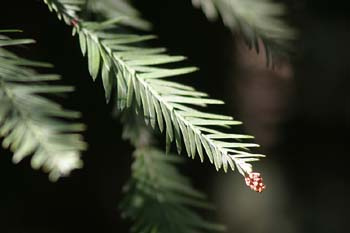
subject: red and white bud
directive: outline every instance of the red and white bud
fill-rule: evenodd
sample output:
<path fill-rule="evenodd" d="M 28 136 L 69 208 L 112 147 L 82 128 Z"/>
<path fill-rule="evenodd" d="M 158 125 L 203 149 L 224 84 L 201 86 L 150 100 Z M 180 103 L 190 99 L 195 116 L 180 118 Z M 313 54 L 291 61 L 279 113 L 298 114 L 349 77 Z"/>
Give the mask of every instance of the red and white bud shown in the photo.
<path fill-rule="evenodd" d="M 252 173 L 247 174 L 245 178 L 246 185 L 256 192 L 261 193 L 266 187 L 263 182 L 263 178 L 261 177 L 260 173 L 254 172 L 250 172 Z"/>

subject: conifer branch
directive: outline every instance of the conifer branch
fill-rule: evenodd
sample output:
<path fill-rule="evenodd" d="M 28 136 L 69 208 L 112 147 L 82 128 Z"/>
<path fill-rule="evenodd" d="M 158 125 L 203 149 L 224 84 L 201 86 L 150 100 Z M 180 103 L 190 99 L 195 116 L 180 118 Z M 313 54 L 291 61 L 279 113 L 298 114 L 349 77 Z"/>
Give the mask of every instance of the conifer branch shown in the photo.
<path fill-rule="evenodd" d="M 121 204 L 122 216 L 133 221 L 133 225 L 131 232 L 140 232 L 149 233 L 153 232 L 164 233 L 211 232 L 220 232 L 224 230 L 223 226 L 218 224 L 209 222 L 199 215 L 194 209 L 203 211 L 213 208 L 207 202 L 205 196 L 192 187 L 187 177 L 182 175 L 175 166 L 184 161 L 181 158 L 171 155 L 166 156 L 160 151 L 152 147 L 146 147 L 140 148 L 134 152 L 134 161 L 132 165 L 132 173 L 131 178 L 124 188 L 125 196 Z"/>
<path fill-rule="evenodd" d="M 21 45 L 34 42 L 29 39 L 11 39 L 5 36 L 0 35 L 0 136 L 4 138 L 2 144 L 4 148 L 8 148 L 14 152 L 13 160 L 16 164 L 26 157 L 32 154 L 31 164 L 34 169 L 42 168 L 49 173 L 49 179 L 55 180 L 62 176 L 68 175 L 73 169 L 79 168 L 83 165 L 80 156 L 81 151 L 85 149 L 86 145 L 82 140 L 80 133 L 84 128 L 83 124 L 69 123 L 63 120 L 73 120 L 81 115 L 77 112 L 69 111 L 64 109 L 56 103 L 40 95 L 45 94 L 60 94 L 72 91 L 71 87 L 42 83 L 61 79 L 56 75 L 48 75 L 38 74 L 27 66 L 38 67 L 46 67 L 50 65 L 43 63 L 35 62 L 21 58 L 10 52 L 2 48 L 3 46 L 16 45 Z"/>
<path fill-rule="evenodd" d="M 237 125 L 242 123 L 228 116 L 213 114 L 197 110 L 191 106 L 206 107 L 211 104 L 222 104 L 222 101 L 208 98 L 207 94 L 197 91 L 192 87 L 168 80 L 169 78 L 190 73 L 196 70 L 196 67 L 162 68 L 164 64 L 171 64 L 184 60 L 184 57 L 167 55 L 164 48 L 148 48 L 139 44 L 154 38 L 154 36 L 125 33 L 119 23 L 122 19 L 118 18 L 100 23 L 94 22 L 88 22 L 74 17 L 64 9 L 70 9 L 76 0 L 43 0 L 63 18 L 68 24 L 73 25 L 73 32 L 78 32 L 82 54 L 87 55 L 89 71 L 94 80 L 101 74 L 107 101 L 111 98 L 112 90 L 116 89 L 117 100 L 120 111 L 132 107 L 138 112 L 142 112 L 146 121 L 154 129 L 158 128 L 161 132 L 165 131 L 167 150 L 174 140 L 180 154 L 183 142 L 188 156 L 194 158 L 197 154 L 203 162 L 205 153 L 217 170 L 223 168 L 225 172 L 230 168 L 234 171 L 235 167 L 244 177 L 252 172 L 252 166 L 250 162 L 257 160 L 264 155 L 250 153 L 249 148 L 257 147 L 257 144 L 245 142 L 243 140 L 252 138 L 251 136 L 228 133 L 211 128 L 218 127 L 229 128 L 233 125 Z"/>
<path fill-rule="evenodd" d="M 174 155 L 166 155 L 152 145 L 155 143 L 149 128 L 145 124 L 141 115 L 136 115 L 132 110 L 126 110 L 121 115 L 121 119 L 124 125 L 123 134 L 123 139 L 130 140 L 131 144 L 135 146 L 136 150 L 133 155 L 134 160 L 132 166 L 131 177 L 123 189 L 125 195 L 120 206 L 122 213 L 122 217 L 132 220 L 133 223 L 131 231 L 136 233 L 141 232 L 147 233 L 154 232 L 164 233 L 201 232 L 206 232 L 221 231 L 223 226 L 210 222 L 199 215 L 204 211 L 212 210 L 212 206 L 206 200 L 205 195 L 193 188 L 187 177 L 181 174 L 177 167 L 183 163 L 183 159 Z"/>
<path fill-rule="evenodd" d="M 124 18 L 124 20 L 120 22 L 127 26 L 130 26 L 138 29 L 145 30 L 150 30 L 152 26 L 151 23 L 145 20 L 140 17 L 140 12 L 138 11 L 131 5 L 129 0 L 117 0 L 119 1 L 111 0 L 87 0 L 88 4 L 88 11 L 100 14 L 107 18 Z"/>
<path fill-rule="evenodd" d="M 209 20 L 215 20 L 220 17 L 225 25 L 233 31 L 241 34 L 250 48 L 254 48 L 259 53 L 259 39 L 263 42 L 265 48 L 267 60 L 269 62 L 278 56 L 284 55 L 290 51 L 290 42 L 294 39 L 296 34 L 295 31 L 282 20 L 286 10 L 283 4 L 274 2 L 270 0 L 192 0 L 193 5 L 198 8 L 201 8 Z"/>

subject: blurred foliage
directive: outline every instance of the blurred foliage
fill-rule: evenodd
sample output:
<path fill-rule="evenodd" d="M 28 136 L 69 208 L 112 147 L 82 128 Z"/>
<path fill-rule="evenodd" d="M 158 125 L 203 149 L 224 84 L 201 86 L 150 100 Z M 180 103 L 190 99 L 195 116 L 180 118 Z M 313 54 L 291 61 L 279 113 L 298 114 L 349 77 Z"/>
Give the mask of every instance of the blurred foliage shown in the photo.
<path fill-rule="evenodd" d="M 9 148 L 14 152 L 13 161 L 17 163 L 29 155 L 33 154 L 31 162 L 33 168 L 37 169 L 41 167 L 46 171 L 50 173 L 50 179 L 55 180 L 62 176 L 67 176 L 73 169 L 82 167 L 82 162 L 80 158 L 81 150 L 85 149 L 85 144 L 82 140 L 80 133 L 84 128 L 83 124 L 71 123 L 62 120 L 62 118 L 72 120 L 80 116 L 79 112 L 69 111 L 64 109 L 56 103 L 41 95 L 62 94 L 73 90 L 72 87 L 42 83 L 45 81 L 52 81 L 61 79 L 58 75 L 41 75 L 28 67 L 46 67 L 50 64 L 35 62 L 21 58 L 3 48 L 5 46 L 23 45 L 34 42 L 32 39 L 12 39 L 0 34 L 0 134 L 4 139 L 2 144 L 4 148 Z"/>

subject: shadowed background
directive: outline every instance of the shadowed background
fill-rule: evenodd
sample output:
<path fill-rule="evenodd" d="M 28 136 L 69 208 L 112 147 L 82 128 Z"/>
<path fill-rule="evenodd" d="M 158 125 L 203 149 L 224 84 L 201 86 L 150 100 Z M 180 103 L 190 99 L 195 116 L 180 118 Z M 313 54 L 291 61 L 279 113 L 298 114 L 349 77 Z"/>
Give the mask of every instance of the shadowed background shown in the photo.
<path fill-rule="evenodd" d="M 350 39 L 350 24 L 349 7 L 340 1 L 306 1 L 288 0 L 289 20 L 301 31 L 291 61 L 285 61 L 275 70 L 267 69 L 264 65 L 263 54 L 258 55 L 249 50 L 220 23 L 209 23 L 200 11 L 193 8 L 188 0 L 157 0 L 135 1 L 136 5 L 154 25 L 154 34 L 158 34 L 162 45 L 168 47 L 171 53 L 186 55 L 191 63 L 201 68 L 199 72 L 183 80 L 208 93 L 213 97 L 223 99 L 227 102 L 225 112 L 244 122 L 243 132 L 256 135 L 256 141 L 262 145 L 261 151 L 269 157 L 256 165 L 257 170 L 262 171 L 268 189 L 261 196 L 247 189 L 242 178 L 238 173 L 228 174 L 216 173 L 212 166 L 189 160 L 183 171 L 193 178 L 193 182 L 208 193 L 211 200 L 217 204 L 217 218 L 228 225 L 228 232 L 249 233 L 329 233 L 346 232 L 349 208 L 346 159 L 349 153 L 346 147 L 349 137 L 347 133 L 350 129 L 350 50 L 348 46 Z M 71 176 L 56 183 L 50 183 L 44 173 L 32 170 L 28 159 L 16 166 L 11 163 L 11 153 L 0 148 L 0 233 L 26 232 L 30 233 L 117 232 L 127 232 L 130 224 L 121 220 L 118 210 L 118 203 L 121 199 L 121 189 L 130 174 L 131 153 L 133 149 L 128 142 L 120 140 L 122 127 L 111 115 L 112 106 L 105 103 L 102 85 L 99 79 L 94 84 L 88 73 L 86 61 L 81 55 L 76 38 L 72 38 L 70 29 L 57 19 L 40 0 L 12 0 L 1 3 L 0 29 L 17 28 L 24 30 L 23 34 L 15 36 L 34 38 L 38 43 L 18 49 L 23 56 L 52 63 L 56 67 L 51 71 L 62 75 L 65 84 L 75 85 L 76 91 L 62 101 L 63 106 L 83 112 L 83 122 L 89 126 L 85 136 L 90 148 L 83 154 L 84 169 L 73 172 Z"/>

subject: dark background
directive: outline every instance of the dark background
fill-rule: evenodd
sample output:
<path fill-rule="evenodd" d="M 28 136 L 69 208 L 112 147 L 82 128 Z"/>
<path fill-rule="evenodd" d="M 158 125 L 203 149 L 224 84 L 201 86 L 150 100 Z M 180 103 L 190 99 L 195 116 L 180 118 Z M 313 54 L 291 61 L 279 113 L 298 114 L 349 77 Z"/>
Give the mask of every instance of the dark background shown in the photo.
<path fill-rule="evenodd" d="M 209 23 L 200 11 L 191 7 L 189 0 L 149 0 L 137 1 L 137 6 L 154 25 L 154 33 L 158 35 L 162 44 L 173 53 L 187 55 L 191 63 L 202 69 L 192 77 L 190 83 L 199 89 L 208 92 L 213 97 L 223 99 L 228 103 L 225 111 L 247 122 L 244 131 L 258 136 L 256 141 L 262 144 L 262 152 L 270 156 L 256 166 L 263 172 L 268 188 L 264 194 L 258 195 L 247 189 L 238 173 L 227 175 L 215 172 L 210 165 L 189 160 L 184 172 L 192 177 L 197 187 L 207 191 L 211 200 L 218 204 L 218 218 L 229 226 L 229 232 L 249 233 L 270 232 L 327 233 L 348 232 L 349 206 L 349 195 L 347 163 L 350 122 L 349 92 L 350 88 L 350 22 L 349 7 L 341 1 L 287 1 L 290 23 L 300 31 L 290 63 L 285 63 L 286 72 L 272 71 L 265 68 L 254 53 L 248 52 L 241 54 L 244 48 L 220 22 Z M 34 38 L 37 44 L 20 48 L 21 55 L 34 59 L 51 62 L 56 67 L 51 71 L 62 75 L 65 84 L 75 85 L 76 91 L 61 103 L 83 113 L 83 122 L 89 126 L 85 136 L 90 148 L 83 154 L 84 169 L 74 171 L 70 177 L 51 184 L 43 172 L 31 170 L 28 159 L 15 166 L 11 161 L 11 154 L 7 151 L 0 149 L 0 233 L 25 232 L 31 233 L 78 232 L 128 232 L 128 223 L 121 221 L 118 209 L 118 203 L 122 197 L 121 188 L 129 176 L 132 148 L 128 143 L 120 139 L 122 127 L 111 115 L 112 106 L 105 104 L 103 90 L 100 80 L 93 82 L 88 73 L 86 61 L 81 55 L 76 38 L 72 38 L 70 29 L 57 19 L 40 0 L 12 0 L 1 2 L 0 29 L 17 28 L 24 30 L 23 34 L 15 36 Z"/>

